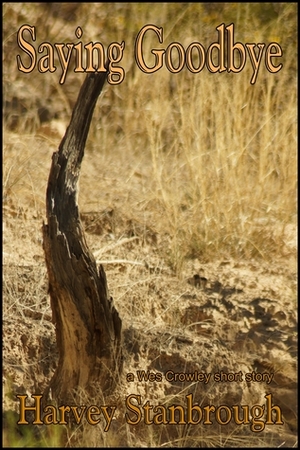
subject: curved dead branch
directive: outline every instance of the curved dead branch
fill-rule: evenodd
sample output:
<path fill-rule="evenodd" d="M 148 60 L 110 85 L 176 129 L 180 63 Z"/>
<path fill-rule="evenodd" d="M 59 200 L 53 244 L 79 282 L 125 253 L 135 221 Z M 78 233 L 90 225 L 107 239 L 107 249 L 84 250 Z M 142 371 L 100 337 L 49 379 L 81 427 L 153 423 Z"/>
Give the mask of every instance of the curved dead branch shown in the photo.
<path fill-rule="evenodd" d="M 87 245 L 79 215 L 77 200 L 77 185 L 86 142 L 95 105 L 105 83 L 106 73 L 94 73 L 87 76 L 82 86 L 72 114 L 71 120 L 57 152 L 53 154 L 46 197 L 47 224 L 43 224 L 43 244 L 49 280 L 49 289 L 53 318 L 56 328 L 56 335 L 59 352 L 59 364 L 46 394 L 51 390 L 53 398 L 65 402 L 79 388 L 90 389 L 92 385 L 98 385 L 104 390 L 113 390 L 121 370 L 121 333 L 122 323 L 118 313 L 108 293 L 106 275 L 101 265 L 98 271 L 95 259 Z"/>

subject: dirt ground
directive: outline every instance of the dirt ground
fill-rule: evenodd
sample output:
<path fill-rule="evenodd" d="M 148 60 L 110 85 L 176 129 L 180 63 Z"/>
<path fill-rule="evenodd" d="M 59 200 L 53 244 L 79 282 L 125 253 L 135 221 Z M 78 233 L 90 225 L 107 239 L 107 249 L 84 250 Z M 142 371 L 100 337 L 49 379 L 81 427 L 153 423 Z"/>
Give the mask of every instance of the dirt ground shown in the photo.
<path fill-rule="evenodd" d="M 239 446 L 239 437 L 246 446 L 295 446 L 297 437 L 297 383 L 296 366 L 297 340 L 295 232 L 292 226 L 286 228 L 284 241 L 286 256 L 283 260 L 270 263 L 226 259 L 203 263 L 197 259 L 188 261 L 183 268 L 182 275 L 176 277 L 162 257 L 162 249 L 168 247 L 168 236 L 160 234 L 151 222 L 122 209 L 123 197 L 131 195 L 141 182 L 139 175 L 128 185 L 125 178 L 115 182 L 119 169 L 111 160 L 106 167 L 109 177 L 104 178 L 99 190 L 106 193 L 102 200 L 108 207 L 91 209 L 85 197 L 86 178 L 98 170 L 94 160 L 87 155 L 81 182 L 82 187 L 81 216 L 89 245 L 97 260 L 104 265 L 110 291 L 123 322 L 124 350 L 125 354 L 123 380 L 119 389 L 120 417 L 114 422 L 115 440 L 106 445 L 131 446 L 124 422 L 124 399 L 131 394 L 141 395 L 143 400 L 157 404 L 192 393 L 194 401 L 201 405 L 265 405 L 265 395 L 272 394 L 272 404 L 280 407 L 284 424 L 267 425 L 262 433 L 253 433 L 248 425 L 239 426 L 227 433 L 225 424 L 215 430 L 214 439 L 209 442 L 212 430 L 201 429 L 203 446 Z M 44 217 L 33 208 L 22 208 L 7 200 L 3 207 L 3 272 L 4 278 L 3 343 L 4 409 L 18 411 L 17 394 L 30 394 L 43 392 L 55 370 L 58 359 L 49 298 L 47 291 L 47 276 L 43 253 L 41 228 Z M 195 426 L 184 433 L 180 431 L 163 433 L 159 436 L 159 445 L 180 446 L 181 439 L 185 438 L 184 445 L 191 445 L 199 435 L 199 428 Z M 150 439 L 149 426 L 145 429 L 131 426 L 135 445 L 157 445 L 157 441 Z M 212 378 L 207 384 L 179 379 L 175 380 L 175 374 L 190 374 L 196 372 L 210 374 Z M 162 375 L 162 381 L 138 381 L 137 373 L 144 370 Z M 220 373 L 242 374 L 241 381 L 218 381 L 212 377 Z M 126 378 L 128 373 L 134 373 L 134 381 L 128 382 Z M 261 373 L 270 378 L 271 382 L 261 378 Z M 247 373 L 254 374 L 254 378 L 245 379 Z M 99 444 L 99 437 L 95 437 L 95 445 Z"/>

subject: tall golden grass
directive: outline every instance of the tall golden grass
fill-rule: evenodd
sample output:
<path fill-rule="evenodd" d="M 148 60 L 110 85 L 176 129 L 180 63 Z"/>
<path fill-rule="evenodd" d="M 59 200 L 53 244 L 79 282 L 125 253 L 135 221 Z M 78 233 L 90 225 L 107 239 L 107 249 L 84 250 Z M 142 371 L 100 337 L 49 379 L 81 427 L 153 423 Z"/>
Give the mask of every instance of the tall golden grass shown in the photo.
<path fill-rule="evenodd" d="M 265 24 L 266 10 L 260 23 L 251 13 L 258 5 L 229 4 L 218 18 L 217 9 L 208 10 L 203 4 L 180 7 L 154 4 L 151 9 L 141 4 L 130 4 L 123 7 L 110 4 L 107 8 L 110 14 L 115 14 L 117 26 L 113 38 L 127 41 L 127 55 L 121 63 L 126 71 L 125 81 L 119 86 L 109 86 L 99 102 L 91 131 L 90 142 L 101 143 L 101 151 L 109 153 L 112 149 L 118 159 L 120 153 L 133 164 L 142 155 L 151 175 L 148 191 L 144 192 L 145 204 L 150 205 L 153 220 L 160 230 L 169 234 L 171 244 L 168 250 L 168 260 L 178 274 L 186 257 L 199 257 L 205 260 L 218 257 L 272 258 L 283 254 L 285 225 L 295 222 L 296 204 L 296 105 L 297 99 L 295 59 L 292 31 L 295 27 L 292 5 L 281 6 L 280 14 Z M 133 41 L 140 27 L 155 18 L 157 25 L 163 26 L 165 38 L 164 47 L 176 40 L 186 45 L 196 39 L 206 45 L 217 40 L 215 27 L 225 19 L 235 23 L 235 39 L 244 42 L 271 42 L 275 39 L 283 47 L 283 69 L 276 74 L 270 74 L 262 63 L 255 85 L 250 84 L 252 73 L 250 62 L 239 74 L 212 74 L 205 70 L 198 74 L 190 74 L 186 68 L 178 74 L 172 74 L 165 67 L 154 74 L 144 74 L 134 65 Z M 50 105 L 66 123 L 78 90 L 70 93 L 73 79 L 79 90 L 81 78 L 69 72 L 65 85 L 58 86 L 58 75 L 43 74 L 25 75 L 17 72 L 15 61 L 5 54 L 9 64 L 5 71 L 4 82 L 11 90 L 18 81 L 34 86 L 37 81 L 40 88 L 48 93 Z M 89 33 L 102 42 L 112 37 L 112 24 L 96 6 L 82 5 L 73 26 L 64 23 L 65 41 L 71 38 L 69 31 L 79 24 L 85 27 L 86 40 Z M 30 22 L 38 24 L 39 19 L 47 25 L 48 36 L 37 26 L 37 34 L 41 40 L 59 40 L 58 24 L 59 18 L 55 13 L 50 21 L 42 4 L 35 10 L 29 4 L 24 11 L 12 6 L 6 6 L 4 21 Z M 23 113 L 19 126 L 23 130 L 24 124 L 31 124 L 40 94 L 30 87 L 32 108 Z M 157 39 L 148 39 L 148 51 L 158 44 Z M 10 28 L 12 35 L 7 35 L 7 49 L 12 45 L 11 38 L 17 31 Z M 82 21 L 81 9 L 88 13 Z M 287 35 L 288 26 L 284 19 L 290 22 L 290 31 Z M 10 167 L 5 153 L 5 165 Z M 128 207 L 134 211 L 134 204 Z"/>

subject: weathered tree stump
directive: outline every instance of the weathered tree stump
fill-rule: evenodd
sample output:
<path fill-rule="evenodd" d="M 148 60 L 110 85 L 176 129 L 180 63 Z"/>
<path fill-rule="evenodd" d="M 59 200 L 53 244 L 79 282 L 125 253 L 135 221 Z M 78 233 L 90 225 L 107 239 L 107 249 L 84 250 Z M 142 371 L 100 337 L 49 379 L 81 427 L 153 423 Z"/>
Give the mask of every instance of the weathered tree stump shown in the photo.
<path fill-rule="evenodd" d="M 56 326 L 56 337 L 59 354 L 58 366 L 45 395 L 51 390 L 52 398 L 61 403 L 74 399 L 74 392 L 80 388 L 89 392 L 94 384 L 104 391 L 111 392 L 117 383 L 122 367 L 121 329 L 122 323 L 118 313 L 113 304 L 113 300 L 109 297 L 105 272 L 102 266 L 97 271 L 96 260 L 87 245 L 79 215 L 77 200 L 77 184 L 86 141 L 95 105 L 105 81 L 106 73 L 88 74 L 82 86 L 68 127 L 57 152 L 53 154 L 47 189 L 46 200 L 47 224 L 43 224 L 43 244 L 49 280 L 49 289 L 53 319 Z"/>

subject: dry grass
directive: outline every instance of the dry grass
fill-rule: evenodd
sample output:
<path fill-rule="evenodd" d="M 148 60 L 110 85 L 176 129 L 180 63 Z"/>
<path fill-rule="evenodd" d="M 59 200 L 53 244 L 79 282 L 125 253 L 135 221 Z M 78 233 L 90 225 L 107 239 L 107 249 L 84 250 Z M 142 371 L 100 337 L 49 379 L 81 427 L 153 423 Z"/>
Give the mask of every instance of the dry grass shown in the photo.
<path fill-rule="evenodd" d="M 122 62 L 127 72 L 126 81 L 119 87 L 109 87 L 98 105 L 87 149 L 95 157 L 111 155 L 122 167 L 125 161 L 130 161 L 129 179 L 146 166 L 147 172 L 143 192 L 127 205 L 123 199 L 124 208 L 149 210 L 155 223 L 159 222 L 160 231 L 170 234 L 171 246 L 169 258 L 172 267 L 178 275 L 186 257 L 198 257 L 210 259 L 215 256 L 260 257 L 267 260 L 277 255 L 282 256 L 285 225 L 295 223 L 296 193 L 296 80 L 293 74 L 295 62 L 292 45 L 284 48 L 284 69 L 276 75 L 271 74 L 262 66 L 255 86 L 249 84 L 249 67 L 239 74 L 211 74 L 206 70 L 195 76 L 186 70 L 179 74 L 172 74 L 165 69 L 151 75 L 146 75 L 134 67 L 129 40 L 127 57 Z M 42 99 L 51 98 L 53 113 L 66 124 L 82 79 L 70 72 L 65 86 L 58 86 L 56 75 L 35 73 Z M 23 185 L 25 175 L 34 193 L 35 180 L 27 169 L 28 159 L 33 157 L 22 147 L 31 147 L 30 142 L 16 142 L 18 157 L 11 164 L 7 157 L 4 164 L 4 195 L 17 183 Z M 22 114 L 19 127 L 30 130 L 31 117 L 36 111 L 36 103 L 41 100 L 36 92 L 26 99 L 28 109 Z M 15 85 L 8 82 L 13 76 L 31 88 L 30 77 L 19 73 L 11 63 L 3 79 L 10 90 Z M 160 7 L 165 14 L 159 21 L 165 24 L 165 33 L 172 42 L 179 34 L 179 26 L 169 30 L 167 24 L 170 11 L 165 5 Z M 83 169 L 81 186 L 87 184 L 86 194 L 81 197 L 81 204 L 91 203 L 99 194 L 91 192 L 86 178 L 95 174 L 85 174 Z M 39 151 L 37 163 L 45 156 L 43 167 L 47 167 L 49 142 L 44 135 L 41 144 L 46 153 Z M 59 20 L 54 16 L 48 39 L 55 42 L 63 37 L 55 34 Z M 261 34 L 268 44 L 276 26 L 276 21 L 265 30 L 261 25 Z M 67 99 L 72 77 L 76 83 L 72 97 Z M 145 24 L 148 10 L 140 5 L 131 5 L 145 13 Z M 8 18 L 17 7 L 10 5 L 6 7 Z M 64 33 L 68 38 L 73 27 L 65 25 Z M 278 42 L 288 41 L 286 36 L 277 35 Z M 38 38 L 42 40 L 43 29 L 37 27 Z M 28 17 L 36 17 L 28 4 Z M 63 112 L 57 111 L 57 102 L 63 105 Z M 198 39 L 208 39 L 202 31 Z M 130 36 L 134 25 L 129 22 Z M 85 27 L 96 25 L 87 21 Z M 174 14 L 174 22 L 181 19 Z M 34 118 L 33 129 L 38 129 Z M 40 19 L 48 22 L 41 13 Z M 189 34 L 183 38 L 188 41 Z"/>
<path fill-rule="evenodd" d="M 135 3 L 121 4 L 42 4 L 6 3 L 3 8 L 4 43 L 3 78 L 4 97 L 3 186 L 4 266 L 4 308 L 5 328 L 13 349 L 9 359 L 4 360 L 6 409 L 11 408 L 11 401 L 16 389 L 31 393 L 44 388 L 56 365 L 54 330 L 51 323 L 40 229 L 45 215 L 45 194 L 52 153 L 56 150 L 62 137 L 84 76 L 69 71 L 65 84 L 59 85 L 60 72 L 23 74 L 16 69 L 16 32 L 22 24 L 29 23 L 37 27 L 37 42 L 75 42 L 74 31 L 79 24 L 83 30 L 83 42 L 99 41 L 107 45 L 112 41 L 127 42 L 122 63 L 126 73 L 125 81 L 119 86 L 106 86 L 96 106 L 81 171 L 79 205 L 91 250 L 100 254 L 99 259 L 116 261 L 105 266 L 110 288 L 123 321 L 128 350 L 127 371 L 149 367 L 158 371 L 159 350 L 166 358 L 169 350 L 174 357 L 173 342 L 184 337 L 198 343 L 203 353 L 196 353 L 200 360 L 205 351 L 200 342 L 212 342 L 214 314 L 194 312 L 194 298 L 203 305 L 207 299 L 205 293 L 185 284 L 186 277 L 204 268 L 207 279 L 244 288 L 246 302 L 262 295 L 275 300 L 272 312 L 285 311 L 290 322 L 295 309 L 296 287 L 295 252 L 297 164 L 296 8 L 296 4 L 217 4 L 150 4 Z M 164 68 L 154 74 L 146 75 L 137 68 L 133 56 L 134 40 L 142 25 L 153 23 L 164 28 L 164 47 L 177 40 L 186 48 L 192 41 L 200 41 L 206 47 L 217 39 L 216 26 L 235 23 L 236 40 L 243 42 L 279 42 L 284 51 L 283 68 L 278 74 L 270 74 L 262 64 L 255 86 L 250 84 L 252 72 L 250 64 L 239 74 L 211 74 L 205 69 L 199 74 L 191 74 L 185 68 L 180 74 L 172 74 Z M 66 433 L 70 446 L 181 446 L 226 447 L 284 445 L 285 435 L 279 437 L 271 430 L 259 436 L 243 429 L 162 427 L 143 426 L 135 428 L 116 420 L 119 427 L 112 433 L 80 428 Z M 295 378 L 295 351 L 291 343 L 286 362 L 287 374 L 269 348 L 251 340 L 240 341 L 239 331 L 252 320 L 236 318 L 232 334 L 226 328 L 224 337 L 230 348 L 238 349 L 237 360 L 232 361 L 232 370 L 249 357 L 269 358 L 286 384 Z M 7 419 L 13 435 L 4 435 L 8 446 L 58 446 L 65 433 L 50 429 L 40 435 L 30 428 L 26 437 L 13 429 L 12 418 Z M 151 389 L 136 382 L 131 388 L 139 390 L 157 402 L 175 401 L 159 386 Z M 193 358 L 193 350 L 182 344 L 179 363 Z M 127 390 L 124 386 L 115 400 L 122 414 Z M 222 399 L 222 392 L 213 387 L 214 399 Z M 148 44 L 157 47 L 157 41 L 153 35 Z M 123 260 L 138 262 L 143 265 L 123 264 Z M 209 353 L 205 364 L 212 369 Z M 160 362 L 165 369 L 171 363 Z"/>

